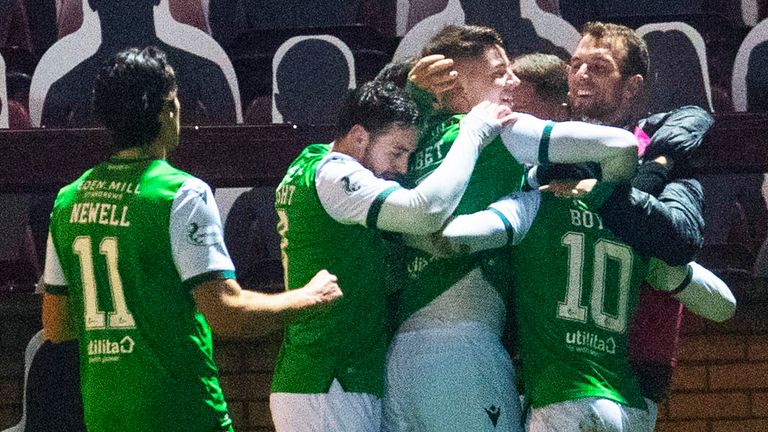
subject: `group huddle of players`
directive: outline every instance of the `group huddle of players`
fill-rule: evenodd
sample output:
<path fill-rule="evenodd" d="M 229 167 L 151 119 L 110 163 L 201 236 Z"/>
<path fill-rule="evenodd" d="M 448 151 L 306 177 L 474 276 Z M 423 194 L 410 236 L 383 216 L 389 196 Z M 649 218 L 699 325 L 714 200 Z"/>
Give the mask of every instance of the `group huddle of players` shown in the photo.
<path fill-rule="evenodd" d="M 630 28 L 589 22 L 568 67 L 542 55 L 527 75 L 516 76 L 498 33 L 488 27 L 446 26 L 423 48 L 420 58 L 404 63 L 352 91 L 341 108 L 334 142 L 307 146 L 291 164 L 275 192 L 286 292 L 270 295 L 240 289 L 222 236 L 221 221 L 209 186 L 164 161 L 178 141 L 179 113 L 174 71 L 156 48 L 124 50 L 100 71 L 95 83 L 94 107 L 98 118 L 112 133 L 116 149 L 111 159 L 89 170 L 59 193 L 52 215 L 45 270 L 44 329 L 49 341 L 79 338 L 85 422 L 90 431 L 232 430 L 212 355 L 211 333 L 250 335 L 285 328 L 270 393 L 271 416 L 277 431 L 653 431 L 656 406 L 668 384 L 683 305 L 706 318 L 724 321 L 734 313 L 735 300 L 721 279 L 692 261 L 702 242 L 702 191 L 697 181 L 678 177 L 712 122 L 700 108 L 690 107 L 639 121 L 649 58 L 644 43 Z M 559 78 L 566 81 L 567 108 L 542 96 Z M 502 341 L 505 333 L 514 335 L 520 378 Z M 554 118 L 533 109 L 547 105 Z M 395 83 L 398 67 L 408 83 Z"/>

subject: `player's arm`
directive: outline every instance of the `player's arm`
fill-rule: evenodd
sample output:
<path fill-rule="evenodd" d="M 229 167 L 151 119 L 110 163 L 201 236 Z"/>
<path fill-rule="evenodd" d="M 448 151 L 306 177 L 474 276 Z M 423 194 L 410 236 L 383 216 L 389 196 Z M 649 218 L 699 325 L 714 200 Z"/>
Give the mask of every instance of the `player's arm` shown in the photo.
<path fill-rule="evenodd" d="M 323 270 L 303 288 L 293 293 L 267 294 L 243 290 L 235 280 L 234 268 L 223 240 L 222 228 L 218 209 L 209 187 L 199 179 L 189 179 L 180 189 L 173 202 L 169 227 L 172 255 L 184 287 L 190 290 L 197 306 L 215 332 L 231 336 L 253 336 L 265 334 L 281 327 L 284 316 L 290 311 L 333 301 L 341 296 L 335 277 Z"/>
<path fill-rule="evenodd" d="M 646 280 L 653 288 L 661 291 L 670 292 L 687 308 L 695 314 L 714 321 L 721 322 L 731 318 L 734 314 L 736 309 L 736 300 L 726 283 L 708 270 L 693 261 L 685 266 L 670 266 L 659 260 L 651 258 L 648 274 Z"/>
<path fill-rule="evenodd" d="M 704 196 L 701 186 L 696 180 L 677 180 L 666 185 L 658 199 L 652 195 L 635 188 L 630 188 L 625 184 L 617 186 L 616 190 L 608 199 L 599 212 L 605 224 L 611 231 L 641 254 L 656 257 L 671 265 L 683 265 L 693 260 L 703 246 L 703 237 L 704 223 L 702 209 Z"/>
<path fill-rule="evenodd" d="M 44 336 L 45 340 L 49 340 L 54 343 L 58 343 L 77 338 L 77 331 L 73 315 L 70 308 L 69 299 L 69 295 L 63 295 L 51 294 L 47 292 L 43 294 L 42 317 Z"/>
<path fill-rule="evenodd" d="M 710 114 L 700 107 L 690 105 L 681 107 L 666 113 L 656 114 L 642 121 L 642 129 L 651 137 L 648 146 L 642 157 L 644 163 L 654 160 L 661 156 L 668 158 L 673 161 L 679 166 L 685 166 L 695 152 L 701 147 L 704 137 L 715 122 Z"/>
<path fill-rule="evenodd" d="M 336 277 L 325 270 L 320 270 L 307 285 L 302 288 L 275 294 L 270 294 L 244 290 L 240 286 L 234 279 L 214 279 L 200 284 L 192 290 L 196 306 L 204 316 L 214 332 L 223 336 L 251 337 L 264 335 L 281 329 L 291 312 L 331 302 L 339 298 L 342 294 L 336 282 Z"/>
<path fill-rule="evenodd" d="M 467 186 L 476 161 L 483 148 L 497 136 L 502 125 L 515 120 L 508 108 L 486 102 L 478 105 L 462 121 L 458 136 L 438 168 L 412 189 L 403 188 L 395 182 L 377 178 L 369 171 L 357 163 L 338 159 L 329 161 L 320 166 L 315 180 L 319 198 L 324 208 L 330 216 L 341 223 L 358 224 L 387 231 L 415 234 L 424 234 L 437 231 L 456 208 Z"/>
<path fill-rule="evenodd" d="M 419 249 L 437 256 L 447 256 L 459 254 L 470 254 L 481 251 L 517 244 L 524 238 L 538 212 L 541 196 L 538 191 L 531 191 L 511 194 L 490 205 L 488 209 L 470 214 L 453 217 L 448 221 L 442 231 L 428 236 L 406 236 L 405 243 L 409 246 Z"/>
<path fill-rule="evenodd" d="M 574 121 L 555 123 L 538 119 L 530 115 L 520 114 L 519 119 L 513 124 L 504 128 L 501 133 L 502 140 L 509 151 L 519 162 L 537 164 L 595 162 L 599 164 L 602 172 L 602 181 L 615 181 L 631 178 L 637 163 L 637 140 L 633 134 L 623 129 Z"/>
<path fill-rule="evenodd" d="M 61 267 L 58 255 L 53 244 L 51 235 L 49 232 L 47 243 L 44 273 L 42 279 L 44 286 L 42 313 L 42 320 L 45 340 L 57 343 L 77 338 L 77 327 L 70 303 L 70 298 L 68 294 L 68 283 Z"/>

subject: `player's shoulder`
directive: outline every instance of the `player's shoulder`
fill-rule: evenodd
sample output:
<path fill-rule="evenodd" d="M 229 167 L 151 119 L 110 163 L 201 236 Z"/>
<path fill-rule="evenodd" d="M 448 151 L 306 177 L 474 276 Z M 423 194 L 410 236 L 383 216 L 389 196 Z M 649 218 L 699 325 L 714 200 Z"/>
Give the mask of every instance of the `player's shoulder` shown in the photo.
<path fill-rule="evenodd" d="M 375 178 L 375 174 L 351 156 L 342 153 L 332 152 L 325 157 L 318 165 L 315 177 L 315 185 L 318 190 L 330 188 L 343 187 L 347 195 L 359 190 L 363 184 L 367 184 Z"/>
<path fill-rule="evenodd" d="M 145 195 L 149 194 L 158 195 L 176 194 L 183 188 L 196 188 L 202 190 L 210 190 L 210 188 L 204 181 L 185 171 L 175 167 L 163 160 L 159 160 L 151 162 L 142 176 L 141 188 Z"/>
<path fill-rule="evenodd" d="M 318 172 L 325 171 L 356 171 L 360 169 L 367 170 L 361 163 L 351 156 L 341 153 L 335 152 L 331 152 L 319 161 L 317 168 Z"/>
<path fill-rule="evenodd" d="M 331 144 L 311 144 L 304 148 L 300 153 L 289 165 L 283 178 L 279 185 L 291 184 L 296 185 L 311 186 L 314 180 L 314 174 L 319 163 L 323 161 L 326 156 L 331 152 Z"/>
<path fill-rule="evenodd" d="M 304 164 L 321 161 L 332 152 L 332 144 L 311 144 L 306 146 L 294 160 L 291 165 Z"/>

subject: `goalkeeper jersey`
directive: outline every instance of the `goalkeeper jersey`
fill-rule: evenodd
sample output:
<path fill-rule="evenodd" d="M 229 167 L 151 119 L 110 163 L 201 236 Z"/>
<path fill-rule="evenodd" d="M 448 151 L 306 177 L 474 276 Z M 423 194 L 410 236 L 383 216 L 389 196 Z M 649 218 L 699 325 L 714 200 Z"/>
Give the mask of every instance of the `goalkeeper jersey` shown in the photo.
<path fill-rule="evenodd" d="M 331 152 L 331 145 L 315 144 L 307 147 L 290 165 L 276 192 L 276 207 L 286 288 L 291 289 L 303 287 L 320 269 L 326 269 L 338 277 L 338 283 L 344 294 L 339 300 L 319 308 L 298 312 L 287 327 L 277 360 L 271 391 L 293 393 L 326 393 L 335 377 L 346 392 L 367 393 L 382 397 L 387 337 L 386 243 L 375 226 L 380 206 L 388 194 L 399 187 L 397 183 L 379 179 L 349 156 Z M 325 209 L 319 195 L 318 174 L 323 167 L 324 172 L 340 173 L 338 181 L 323 182 L 323 195 L 333 197 L 328 204 L 334 207 Z"/>
<path fill-rule="evenodd" d="M 443 293 L 473 269 L 479 266 L 487 254 L 479 254 L 475 256 L 449 259 L 435 257 L 425 252 L 406 247 L 403 257 L 405 267 L 402 271 L 406 276 L 401 282 L 404 288 L 400 294 L 397 321 L 401 323 Z M 498 136 L 481 152 L 467 188 L 454 214 L 467 214 L 482 210 L 501 197 L 520 189 L 524 173 L 523 166 L 514 159 Z M 453 144 L 459 132 L 459 122 L 465 115 L 444 116 L 435 116 L 435 120 L 425 127 L 409 162 L 408 183 L 412 185 L 417 184 L 437 168 Z M 509 299 L 508 285 L 498 285 L 494 287 L 501 291 L 502 299 Z"/>
<path fill-rule="evenodd" d="M 204 317 L 196 308 L 190 289 L 207 280 L 234 277 L 234 268 L 224 245 L 218 210 L 208 185 L 160 160 L 136 159 L 112 159 L 93 168 L 59 192 L 52 214 L 45 270 L 46 290 L 51 294 L 69 295 L 70 308 L 79 329 L 80 358 L 85 421 L 90 431 L 199 431 L 232 430 L 213 358 L 211 331 Z"/>
<path fill-rule="evenodd" d="M 533 195 L 541 200 L 535 217 L 527 217 L 521 226 L 514 226 L 517 245 L 513 250 L 511 264 L 515 280 L 513 295 L 519 344 L 523 367 L 523 378 L 526 401 L 534 407 L 585 397 L 605 398 L 637 408 L 646 408 L 637 381 L 629 365 L 627 347 L 627 331 L 636 307 L 640 287 L 647 271 L 648 257 L 639 256 L 628 246 L 620 241 L 604 226 L 598 214 L 590 210 L 583 201 L 558 198 L 548 193 Z M 536 208 L 535 203 L 524 203 L 525 208 Z"/>

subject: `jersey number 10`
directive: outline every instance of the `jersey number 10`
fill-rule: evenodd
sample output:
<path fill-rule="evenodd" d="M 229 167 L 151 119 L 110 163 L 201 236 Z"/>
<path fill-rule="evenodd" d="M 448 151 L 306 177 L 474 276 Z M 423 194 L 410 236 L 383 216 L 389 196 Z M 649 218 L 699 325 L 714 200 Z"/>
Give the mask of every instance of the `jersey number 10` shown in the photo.
<path fill-rule="evenodd" d="M 592 284 L 592 290 L 590 298 L 591 318 L 595 325 L 603 329 L 624 334 L 627 328 L 629 293 L 631 285 L 631 275 L 633 264 L 633 255 L 631 249 L 625 245 L 600 238 L 595 244 Z M 584 250 L 584 234 L 575 232 L 567 232 L 562 239 L 562 244 L 568 248 L 568 276 L 567 291 L 565 301 L 558 303 L 558 318 L 587 323 L 588 307 L 581 304 L 583 284 Z M 618 274 L 618 303 L 615 316 L 605 312 L 605 308 L 607 263 L 609 258 L 615 260 L 618 264 L 619 269 Z"/>
<path fill-rule="evenodd" d="M 122 281 L 118 271 L 118 239 L 114 237 L 104 237 L 99 244 L 99 252 L 105 259 L 109 285 L 113 306 L 113 312 L 107 313 L 98 309 L 97 290 L 94 268 L 94 261 L 91 236 L 79 236 L 73 241 L 73 252 L 79 257 L 85 313 L 85 330 L 92 330 L 115 328 L 126 329 L 135 327 L 135 321 L 126 304 Z M 109 318 L 107 323 L 107 314 Z"/>

